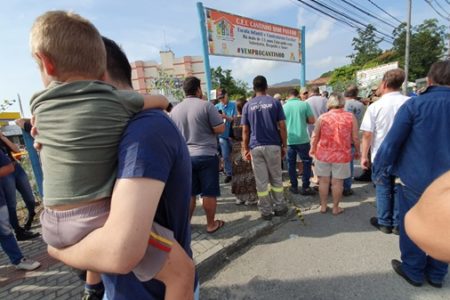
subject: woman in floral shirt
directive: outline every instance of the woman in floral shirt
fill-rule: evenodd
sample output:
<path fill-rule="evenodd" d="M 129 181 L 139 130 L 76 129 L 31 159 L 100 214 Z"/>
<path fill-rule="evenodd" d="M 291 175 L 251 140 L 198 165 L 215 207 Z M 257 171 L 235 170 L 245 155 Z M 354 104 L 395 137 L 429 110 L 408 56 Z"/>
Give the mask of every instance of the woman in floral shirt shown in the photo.
<path fill-rule="evenodd" d="M 358 124 L 356 119 L 352 113 L 343 111 L 345 101 L 341 95 L 332 94 L 327 103 L 328 112 L 320 116 L 317 121 L 315 127 L 311 140 L 311 148 L 310 155 L 315 158 L 315 164 L 316 172 L 319 177 L 319 191 L 321 206 L 321 213 L 326 213 L 328 208 L 327 204 L 330 182 L 332 186 L 333 206 L 332 213 L 337 215 L 343 212 L 343 208 L 339 207 L 339 203 L 342 197 L 344 179 L 350 177 L 350 162 L 352 158 L 351 149 L 352 141 L 355 146 L 355 159 L 359 159 L 360 155 L 360 150 L 358 136 Z"/>

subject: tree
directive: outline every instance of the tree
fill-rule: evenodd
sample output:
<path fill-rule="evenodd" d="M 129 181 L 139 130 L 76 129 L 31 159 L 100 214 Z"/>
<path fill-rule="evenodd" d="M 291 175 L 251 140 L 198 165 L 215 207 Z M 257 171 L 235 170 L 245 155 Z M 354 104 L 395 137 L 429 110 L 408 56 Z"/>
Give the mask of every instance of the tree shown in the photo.
<path fill-rule="evenodd" d="M 380 55 L 382 51 L 379 46 L 382 39 L 377 39 L 375 33 L 375 27 L 370 24 L 364 30 L 360 29 L 357 29 L 358 36 L 353 38 L 352 45 L 354 49 L 355 53 L 349 56 L 352 60 L 352 64 L 361 66 L 365 64 Z"/>
<path fill-rule="evenodd" d="M 223 70 L 220 66 L 216 68 L 211 68 L 211 72 L 212 88 L 216 89 L 220 87 L 224 88 L 227 92 L 231 99 L 237 99 L 243 97 L 247 97 L 249 88 L 247 83 L 241 80 L 237 80 L 232 77 L 231 70 L 227 69 Z"/>
<path fill-rule="evenodd" d="M 446 49 L 445 43 L 447 36 L 446 27 L 438 24 L 438 20 L 434 19 L 426 19 L 423 23 L 413 27 L 411 31 L 410 48 L 409 80 L 412 81 L 426 76 L 429 69 L 433 63 L 442 58 Z M 404 67 L 406 39 L 406 24 L 402 22 L 393 32 L 394 38 L 395 38 L 392 50 L 396 52 L 396 60 L 398 60 L 401 67 Z"/>
<path fill-rule="evenodd" d="M 148 89 L 148 92 L 151 92 L 152 90 L 156 90 L 164 95 L 170 99 L 171 98 L 180 101 L 184 98 L 184 93 L 182 89 L 182 83 L 184 78 L 179 78 L 174 76 L 167 73 L 162 70 L 158 70 L 159 75 L 158 78 L 153 79 Z"/>
<path fill-rule="evenodd" d="M 5 112 L 6 112 L 9 107 L 14 103 L 15 103 L 16 100 L 12 99 L 13 100 L 5 99 L 4 98 L 3 102 L 0 103 L 0 113 Z"/>

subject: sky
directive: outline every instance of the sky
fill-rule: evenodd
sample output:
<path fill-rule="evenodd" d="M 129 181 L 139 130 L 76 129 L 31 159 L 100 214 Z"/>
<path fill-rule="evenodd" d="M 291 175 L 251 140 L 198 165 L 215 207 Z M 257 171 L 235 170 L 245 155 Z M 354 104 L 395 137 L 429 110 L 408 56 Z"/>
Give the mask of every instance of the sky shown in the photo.
<path fill-rule="evenodd" d="M 19 94 L 22 100 L 25 116 L 31 116 L 28 103 L 33 93 L 43 89 L 38 68 L 31 56 L 29 48 L 29 31 L 36 17 L 48 10 L 68 10 L 73 11 L 90 20 L 102 34 L 114 40 L 123 47 L 130 61 L 141 60 L 159 60 L 159 51 L 170 48 L 177 57 L 188 55 L 202 55 L 199 21 L 197 13 L 196 1 L 186 0 L 32 0 L 0 1 L 0 102 L 4 99 L 17 99 Z M 294 0 L 204 0 L 204 6 L 263 21 L 296 28 L 306 25 L 306 80 L 318 78 L 323 73 L 350 62 L 348 55 L 352 53 L 351 39 L 356 35 L 354 30 L 306 8 Z M 291 80 L 300 76 L 300 65 L 273 61 L 210 56 L 211 68 L 220 66 L 224 69 L 231 69 L 234 77 L 250 83 L 253 77 L 260 74 L 266 76 L 270 84 Z M 371 0 L 402 21 L 406 19 L 407 0 Z M 414 0 L 413 4 L 412 25 L 418 24 L 428 18 L 436 18 L 442 21 L 423 0 Z M 368 0 L 359 0 L 354 2 L 388 20 L 390 18 L 370 4 Z M 20 111 L 17 102 L 7 110 Z M 327 2 L 343 5 L 343 1 L 331 0 Z M 390 44 L 382 43 L 382 48 L 389 48 Z M 364 22 L 369 21 L 362 16 L 357 18 Z M 439 0 L 444 6 L 446 1 Z"/>

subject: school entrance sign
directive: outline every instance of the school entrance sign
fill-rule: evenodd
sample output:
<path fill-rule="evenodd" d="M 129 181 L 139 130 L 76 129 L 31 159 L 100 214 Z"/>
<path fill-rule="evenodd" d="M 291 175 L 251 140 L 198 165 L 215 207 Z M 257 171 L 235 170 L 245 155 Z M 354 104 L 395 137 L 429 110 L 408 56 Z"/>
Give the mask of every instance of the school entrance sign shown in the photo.
<path fill-rule="evenodd" d="M 256 20 L 205 7 L 199 2 L 197 5 L 200 21 L 205 69 L 205 73 L 207 81 L 207 90 L 211 91 L 211 81 L 209 61 L 209 55 L 214 55 L 255 59 L 261 59 L 297 63 L 301 63 L 301 85 L 305 87 L 305 27 L 298 29 L 274 24 Z M 208 92 L 208 98 L 210 101 L 210 93 Z"/>
<path fill-rule="evenodd" d="M 208 8 L 205 8 L 207 33 L 208 39 L 208 50 L 210 55 L 217 55 L 238 57 L 262 59 L 276 60 L 297 63 L 301 62 L 301 31 L 297 29 L 263 22 L 239 16 Z"/>

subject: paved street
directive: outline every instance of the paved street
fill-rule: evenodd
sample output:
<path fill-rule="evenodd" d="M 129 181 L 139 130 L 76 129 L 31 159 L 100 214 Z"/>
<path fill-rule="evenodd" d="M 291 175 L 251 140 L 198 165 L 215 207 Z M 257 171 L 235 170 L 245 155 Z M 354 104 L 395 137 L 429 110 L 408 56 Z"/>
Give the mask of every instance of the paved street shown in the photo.
<path fill-rule="evenodd" d="M 225 226 L 213 235 L 205 233 L 206 220 L 200 202 L 192 220 L 192 247 L 197 268 L 201 279 L 218 270 L 231 254 L 252 242 L 258 237 L 268 232 L 279 223 L 284 221 L 284 218 L 274 218 L 273 222 L 262 221 L 259 217 L 259 213 L 256 207 L 235 206 L 235 199 L 230 191 L 230 185 L 221 184 L 222 197 L 218 200 L 217 217 L 225 221 Z M 0 251 L 0 300 L 21 299 L 81 299 L 82 284 L 69 268 L 49 257 L 46 252 L 46 247 L 41 238 L 30 241 L 18 242 L 25 256 L 41 261 L 42 265 L 38 270 L 30 272 L 19 271 L 12 267 L 3 251 Z M 37 223 L 32 230 L 41 230 Z"/>
<path fill-rule="evenodd" d="M 236 206 L 228 185 L 221 185 L 222 195 L 218 202 L 218 218 L 225 220 L 226 226 L 213 235 L 205 234 L 205 218 L 200 202 L 192 221 L 193 237 L 192 246 L 201 281 L 201 299 L 364 299 L 450 299 L 450 284 L 446 283 L 441 291 L 430 287 L 412 288 L 395 275 L 390 266 L 390 260 L 399 256 L 397 237 L 393 235 L 386 235 L 376 231 L 369 225 L 368 220 L 375 212 L 372 184 L 359 184 L 354 185 L 355 195 L 344 199 L 343 205 L 346 209 L 343 215 L 335 217 L 330 213 L 323 215 L 318 212 L 318 196 L 307 197 L 286 193 L 291 205 L 301 208 L 304 223 L 292 210 L 287 218 L 274 218 L 272 222 L 262 221 L 256 207 Z M 0 299 L 80 299 L 82 285 L 68 267 L 48 257 L 41 239 L 19 243 L 25 255 L 38 260 L 44 265 L 35 272 L 19 272 L 9 265 L 5 254 L 0 251 Z"/>
<path fill-rule="evenodd" d="M 336 217 L 329 213 L 321 215 L 316 207 L 304 214 L 305 224 L 294 218 L 271 234 L 261 239 L 247 252 L 235 259 L 212 279 L 202 285 L 202 299 L 363 299 L 367 300 L 408 299 L 450 299 L 450 285 L 448 281 L 440 291 L 427 285 L 420 288 L 412 287 L 394 273 L 390 265 L 390 259 L 399 258 L 398 237 L 394 235 L 387 235 L 376 231 L 368 222 L 369 218 L 375 214 L 375 208 L 370 186 L 355 188 L 357 194 L 344 200 L 345 213 Z"/>

